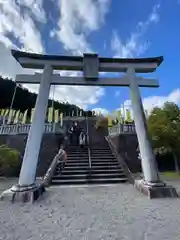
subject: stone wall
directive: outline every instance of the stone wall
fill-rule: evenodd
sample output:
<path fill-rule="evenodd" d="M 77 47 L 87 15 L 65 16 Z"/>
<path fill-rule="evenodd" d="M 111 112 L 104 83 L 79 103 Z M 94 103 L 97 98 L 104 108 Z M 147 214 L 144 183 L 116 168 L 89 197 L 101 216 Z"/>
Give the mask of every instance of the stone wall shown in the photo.
<path fill-rule="evenodd" d="M 43 137 L 41 145 L 41 149 L 40 151 L 37 169 L 37 176 L 39 177 L 44 175 L 48 169 L 58 149 L 58 145 L 60 145 L 63 139 L 63 135 L 61 134 L 56 135 L 54 134 L 44 134 Z M 20 152 L 22 157 L 23 157 L 25 149 L 27 138 L 27 134 L 21 134 L 19 135 L 0 135 L 0 145 L 5 144 L 6 144 L 10 147 L 16 149 Z M 22 158 L 19 160 L 22 161 Z"/>
<path fill-rule="evenodd" d="M 134 134 L 121 134 L 123 135 L 116 136 L 111 138 L 112 141 L 114 145 L 115 145 L 118 152 L 125 161 L 128 167 L 132 173 L 140 172 L 141 170 L 141 162 L 138 158 L 138 155 L 136 150 L 138 145 L 138 143 L 137 136 Z"/>
<path fill-rule="evenodd" d="M 88 121 L 89 131 L 90 145 L 97 145 L 101 144 L 102 145 L 106 142 L 104 137 L 107 136 L 108 136 L 108 127 L 107 129 L 103 128 L 96 129 L 95 127 L 96 121 L 97 120 L 90 120 Z"/>

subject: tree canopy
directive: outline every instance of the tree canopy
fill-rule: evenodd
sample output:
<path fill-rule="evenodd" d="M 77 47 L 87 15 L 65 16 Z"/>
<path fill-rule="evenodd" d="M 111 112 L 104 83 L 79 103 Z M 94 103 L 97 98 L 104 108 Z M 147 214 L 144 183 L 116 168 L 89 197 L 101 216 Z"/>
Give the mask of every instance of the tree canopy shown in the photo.
<path fill-rule="evenodd" d="M 162 108 L 154 108 L 150 115 L 148 119 L 148 128 L 149 132 L 152 137 L 152 140 L 153 146 L 157 151 L 158 152 L 165 152 L 163 153 L 170 152 L 178 153 L 180 152 L 179 148 L 180 140 L 180 111 L 179 107 L 175 104 L 170 102 L 166 102 Z"/>
<path fill-rule="evenodd" d="M 37 94 L 30 92 L 28 89 L 24 88 L 20 85 L 18 85 L 16 92 L 16 93 L 12 108 L 16 110 L 21 110 L 19 111 L 23 112 L 28 109 L 28 115 L 30 115 L 30 111 L 33 107 L 34 108 L 37 96 Z M 10 79 L 6 78 L 4 78 L 0 76 L 0 109 L 5 109 L 10 107 L 11 105 L 12 100 L 16 84 L 15 82 Z M 81 110 L 83 116 L 92 116 L 92 111 L 85 111 L 76 106 L 77 105 L 69 104 L 68 102 L 64 103 L 66 102 L 61 103 L 57 101 L 54 101 L 54 109 L 58 109 L 62 112 L 67 116 L 72 115 L 72 112 L 74 112 L 74 116 L 77 116 Z M 49 99 L 48 106 L 49 107 L 53 106 L 52 105 L 52 99 Z"/>

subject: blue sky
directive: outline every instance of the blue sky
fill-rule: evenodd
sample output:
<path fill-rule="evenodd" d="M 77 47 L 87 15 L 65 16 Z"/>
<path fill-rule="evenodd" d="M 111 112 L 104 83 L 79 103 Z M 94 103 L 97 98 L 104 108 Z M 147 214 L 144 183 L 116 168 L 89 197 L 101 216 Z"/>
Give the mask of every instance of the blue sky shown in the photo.
<path fill-rule="evenodd" d="M 138 0 L 134 1 L 130 0 L 85 0 L 81 1 L 77 0 L 5 0 L 0 2 L 0 52 L 1 56 L 0 65 L 0 74 L 14 78 L 17 73 L 26 73 L 33 74 L 35 70 L 26 70 L 21 68 L 10 55 L 9 49 L 14 48 L 33 52 L 50 54 L 77 55 L 83 54 L 83 52 L 97 52 L 100 56 L 109 57 L 150 57 L 164 55 L 164 61 L 155 74 L 146 77 L 158 77 L 160 84 L 160 88 L 156 89 L 141 89 L 144 107 L 149 110 L 156 106 L 161 106 L 166 101 L 173 101 L 178 104 L 180 103 L 180 97 L 179 80 L 180 76 L 179 69 L 179 56 L 180 30 L 178 24 L 180 20 L 180 5 L 177 0 L 154 0 L 148 1 Z M 104 112 L 116 110 L 123 102 L 128 108 L 130 103 L 128 88 L 106 87 L 108 88 L 94 87 L 76 87 L 59 86 L 55 88 L 52 87 L 50 95 L 52 97 L 54 89 L 54 98 L 60 101 L 68 101 L 86 109 L 98 109 Z M 30 91 L 38 92 L 38 86 L 34 85 L 26 85 Z M 71 71 L 70 75 L 77 75 Z M 66 75 L 66 72 L 61 73 Z"/>

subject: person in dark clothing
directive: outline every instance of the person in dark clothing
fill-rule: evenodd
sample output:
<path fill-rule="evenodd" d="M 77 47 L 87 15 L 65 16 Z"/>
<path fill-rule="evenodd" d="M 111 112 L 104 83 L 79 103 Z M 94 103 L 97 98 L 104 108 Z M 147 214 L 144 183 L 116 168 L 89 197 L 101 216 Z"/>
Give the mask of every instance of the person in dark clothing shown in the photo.
<path fill-rule="evenodd" d="M 79 138 L 81 130 L 77 122 L 75 122 L 73 126 L 73 130 L 74 144 L 76 144 L 78 147 L 79 143 Z"/>
<path fill-rule="evenodd" d="M 81 132 L 81 128 L 79 126 L 77 122 L 74 122 L 68 130 L 69 140 L 70 138 L 70 142 L 71 146 L 73 144 L 78 146 L 79 144 L 79 137 Z"/>
<path fill-rule="evenodd" d="M 73 126 L 71 126 L 68 131 L 68 133 L 70 144 L 73 144 Z"/>
<path fill-rule="evenodd" d="M 81 145 L 80 144 L 79 140 L 81 132 L 83 132 L 82 128 L 79 126 L 78 126 L 76 130 L 77 138 L 76 136 L 77 144 L 77 145 Z"/>
<path fill-rule="evenodd" d="M 70 143 L 71 145 L 76 144 L 77 140 L 76 142 L 76 135 L 77 123 L 76 122 L 74 123 L 73 121 L 73 123 L 68 130 L 68 132 Z"/>

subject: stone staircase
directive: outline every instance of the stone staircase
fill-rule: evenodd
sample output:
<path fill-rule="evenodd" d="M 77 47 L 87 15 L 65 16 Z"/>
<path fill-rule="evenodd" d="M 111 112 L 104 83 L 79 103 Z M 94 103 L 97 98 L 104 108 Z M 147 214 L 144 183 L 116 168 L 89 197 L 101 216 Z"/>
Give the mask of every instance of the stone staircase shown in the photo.
<path fill-rule="evenodd" d="M 66 150 L 67 152 L 68 159 L 67 160 L 67 164 L 63 170 L 59 173 L 56 172 L 53 178 L 52 179 L 52 184 L 57 184 L 61 185 L 68 184 L 86 184 L 87 182 L 88 175 L 89 171 L 88 149 L 87 145 L 86 147 L 85 145 L 84 149 L 80 149 L 80 147 L 70 145 L 72 146 L 68 146 Z"/>
<path fill-rule="evenodd" d="M 91 170 L 89 167 L 88 149 L 87 145 L 83 150 L 76 146 L 68 146 L 67 151 L 68 159 L 66 167 L 60 172 L 62 173 L 57 173 L 53 176 L 52 181 L 52 185 L 66 185 L 89 184 L 102 184 L 119 183 L 126 182 L 127 178 L 115 157 L 113 155 L 107 143 L 96 145 L 91 147 L 90 153 L 91 159 Z"/>
<path fill-rule="evenodd" d="M 115 157 L 112 153 L 107 143 L 106 143 L 102 145 L 97 145 L 91 146 L 91 181 L 95 181 L 95 183 L 100 184 L 120 183 L 128 181 L 127 180 L 127 178 L 124 173 L 123 170 Z"/>

